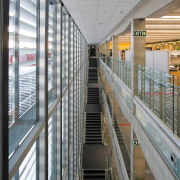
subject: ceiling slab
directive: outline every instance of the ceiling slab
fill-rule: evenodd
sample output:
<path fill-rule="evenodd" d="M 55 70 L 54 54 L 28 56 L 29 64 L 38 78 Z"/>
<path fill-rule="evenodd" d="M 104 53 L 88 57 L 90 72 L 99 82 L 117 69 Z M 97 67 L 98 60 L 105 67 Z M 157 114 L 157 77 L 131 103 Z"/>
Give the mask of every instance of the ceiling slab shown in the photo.
<path fill-rule="evenodd" d="M 87 0 L 62 0 L 66 8 L 69 12 L 81 31 L 85 37 L 89 44 L 97 44 L 102 41 L 107 34 L 128 14 L 130 10 L 135 7 L 140 0 Z"/>

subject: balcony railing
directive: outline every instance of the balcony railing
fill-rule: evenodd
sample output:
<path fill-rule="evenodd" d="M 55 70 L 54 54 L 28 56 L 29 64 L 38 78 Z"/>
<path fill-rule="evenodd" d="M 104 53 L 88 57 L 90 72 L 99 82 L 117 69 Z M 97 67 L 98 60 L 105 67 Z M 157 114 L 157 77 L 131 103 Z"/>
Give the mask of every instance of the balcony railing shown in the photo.
<path fill-rule="evenodd" d="M 180 109 L 180 99 L 179 101 L 180 93 L 180 88 L 179 84 L 180 80 L 180 77 L 176 76 L 173 76 L 167 73 L 161 72 L 157 70 L 139 65 L 137 67 L 137 97 L 147 105 L 174 133 L 180 136 L 180 131 L 179 133 L 180 127 L 178 127 L 178 125 L 179 120 L 178 119 L 178 112 Z"/>
<path fill-rule="evenodd" d="M 180 137 L 180 127 L 179 122 L 180 120 L 178 116 L 178 110 L 180 110 L 180 76 L 174 76 L 170 74 L 159 71 L 145 66 L 137 65 L 137 97 L 142 101 L 172 130 L 172 132 Z M 131 62 L 125 60 L 117 59 L 119 58 L 114 59 L 105 57 L 103 57 L 103 61 L 111 70 L 107 72 L 111 76 L 113 72 L 130 90 L 131 88 Z M 121 88 L 115 80 L 114 84 L 118 88 L 120 93 L 124 96 Z M 130 109 L 130 98 L 127 96 L 125 99 Z M 109 80 L 111 79 L 109 75 Z"/>
<path fill-rule="evenodd" d="M 178 142 L 177 144 L 178 139 L 169 132 L 171 131 L 179 136 L 179 123 L 178 110 L 180 110 L 180 94 L 179 77 L 170 75 L 162 72 L 145 67 L 138 65 L 137 68 L 137 96 L 133 99 L 136 106 L 136 116 L 142 124 L 144 129 L 162 156 L 177 176 L 180 177 L 180 161 L 179 156 L 176 150 L 179 146 Z M 121 98 L 121 103 L 123 99 L 125 103 L 131 109 L 131 102 L 130 95 L 131 91 L 116 75 L 104 62 L 100 60 L 100 66 L 109 84 L 109 86 L 113 88 L 115 93 Z M 167 141 L 164 137 L 164 132 L 165 132 L 173 139 L 172 143 L 173 147 L 170 146 Z M 155 129 L 154 122 L 158 122 L 158 127 L 161 126 L 161 135 L 159 132 L 158 128 Z M 169 128 L 163 126 L 163 123 L 160 123 L 160 118 L 166 124 Z M 151 116 L 145 113 L 143 112 L 149 112 Z M 154 121 L 150 118 L 156 119 Z M 110 111 L 109 114 L 110 119 Z"/>

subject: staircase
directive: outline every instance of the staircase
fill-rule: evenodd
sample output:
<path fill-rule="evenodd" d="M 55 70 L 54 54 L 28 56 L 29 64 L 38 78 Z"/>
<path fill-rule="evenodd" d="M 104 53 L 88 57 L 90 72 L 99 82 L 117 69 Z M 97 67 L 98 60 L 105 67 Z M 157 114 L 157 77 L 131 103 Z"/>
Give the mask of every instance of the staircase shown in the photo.
<path fill-rule="evenodd" d="M 83 179 L 86 180 L 105 180 L 105 170 L 106 166 L 104 166 L 105 162 L 101 166 L 100 164 L 105 158 L 98 159 L 99 155 L 98 152 L 102 149 L 103 143 L 102 145 L 101 126 L 101 114 L 102 110 L 101 106 L 99 102 L 99 91 L 98 78 L 97 63 L 96 52 L 95 48 L 90 48 L 89 68 L 88 83 L 87 99 L 86 112 L 86 133 L 84 149 L 84 157 L 86 153 L 86 157 L 82 158 L 84 159 L 83 168 Z M 100 153 L 100 157 L 104 152 L 104 150 L 103 153 Z"/>
<path fill-rule="evenodd" d="M 86 144 L 102 144 L 101 129 L 101 114 L 99 113 L 86 113 Z"/>
<path fill-rule="evenodd" d="M 84 180 L 105 180 L 105 170 L 103 169 L 88 169 L 84 170 L 84 175 L 83 176 Z"/>
<path fill-rule="evenodd" d="M 90 48 L 90 57 L 96 56 L 96 49 L 94 48 Z"/>
<path fill-rule="evenodd" d="M 89 72 L 88 81 L 90 83 L 98 83 L 97 69 L 98 68 L 89 68 Z"/>
<path fill-rule="evenodd" d="M 99 104 L 99 88 L 88 88 L 88 99 L 87 103 L 90 104 Z"/>
<path fill-rule="evenodd" d="M 118 123 L 115 117 L 114 118 L 114 127 L 118 141 L 123 157 L 124 161 L 127 171 L 127 173 L 130 179 L 130 159 L 127 149 L 125 145 L 125 143 L 120 130 Z"/>

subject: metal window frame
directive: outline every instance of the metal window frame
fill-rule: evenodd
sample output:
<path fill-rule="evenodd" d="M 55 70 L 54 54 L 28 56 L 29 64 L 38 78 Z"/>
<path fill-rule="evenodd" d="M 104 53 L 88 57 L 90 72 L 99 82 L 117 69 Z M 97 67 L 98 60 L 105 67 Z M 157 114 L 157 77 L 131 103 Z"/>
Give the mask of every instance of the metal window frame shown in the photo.
<path fill-rule="evenodd" d="M 8 179 L 8 137 L 9 139 L 8 132 L 8 58 L 9 54 L 8 47 L 9 33 L 7 29 L 8 29 L 9 25 L 9 1 L 1 0 L 0 1 L 0 145 L 0 160 L 1 158 L 0 165 L 0 179 Z"/>
<path fill-rule="evenodd" d="M 41 1 L 37 0 L 38 9 L 37 9 L 39 16 L 37 16 L 37 33 L 38 37 L 37 46 L 37 59 L 39 59 L 37 65 L 39 68 L 38 75 L 39 73 L 39 120 L 14 154 L 8 162 L 8 158 L 8 109 L 8 58 L 9 54 L 8 43 L 9 33 L 7 30 L 9 26 L 9 1 L 1 0 L 0 15 L 1 13 L 0 23 L 1 27 L 0 32 L 4 36 L 0 36 L 0 53 L 1 57 L 0 62 L 2 66 L 0 66 L 1 70 L 0 76 L 1 80 L 0 97 L 0 119 L 1 137 L 0 141 L 3 145 L 0 151 L 0 156 L 2 160 L 0 164 L 0 178 L 5 179 L 11 179 L 14 175 L 22 163 L 35 141 L 38 141 L 37 154 L 37 179 L 48 179 L 48 121 L 54 112 L 58 107 L 57 136 L 57 178 L 62 180 L 62 108 L 62 97 L 64 96 L 71 86 L 73 86 L 73 104 L 79 100 L 82 89 L 79 89 L 81 81 L 82 71 L 85 65 L 85 61 L 81 64 L 79 59 L 82 46 L 81 42 L 84 38 L 79 30 L 73 20 L 73 52 L 75 49 L 75 38 L 76 40 L 76 51 L 73 55 L 73 62 L 76 54 L 76 64 L 73 63 L 72 75 L 72 79 L 69 79 L 67 88 L 62 89 L 62 80 L 61 82 L 62 74 L 62 5 L 61 1 L 58 1 L 58 12 L 57 16 L 60 21 L 57 28 L 57 48 L 57 98 L 53 102 L 49 108 L 48 107 L 48 51 L 46 51 L 48 46 L 48 9 L 49 1 L 45 0 Z M 79 148 L 79 139 L 80 131 L 79 123 L 81 115 L 80 114 L 82 105 L 78 104 L 73 110 L 73 117 L 77 117 L 76 124 L 76 128 L 73 123 L 73 146 L 68 154 L 70 157 L 73 151 L 73 162 L 74 160 L 75 148 L 77 148 L 76 161 L 76 173 L 78 173 L 79 167 L 79 156 L 78 152 Z M 73 176 L 79 174 L 74 174 L 74 164 L 73 167 Z M 2 119 L 7 119 L 7 121 L 2 121 Z M 77 92 L 74 92 L 75 88 Z M 76 70 L 73 68 L 76 67 Z M 9 164 L 11 164 L 9 168 Z"/>

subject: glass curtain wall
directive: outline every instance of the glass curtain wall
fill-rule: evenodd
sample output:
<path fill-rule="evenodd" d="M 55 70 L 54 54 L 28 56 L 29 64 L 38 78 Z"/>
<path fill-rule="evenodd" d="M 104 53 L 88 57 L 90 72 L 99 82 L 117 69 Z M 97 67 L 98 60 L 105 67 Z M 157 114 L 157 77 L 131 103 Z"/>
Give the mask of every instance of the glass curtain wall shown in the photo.
<path fill-rule="evenodd" d="M 49 15 L 48 32 L 48 105 L 50 105 L 57 96 L 56 97 L 57 81 L 57 67 L 56 69 L 57 63 L 57 24 L 58 26 L 57 17 L 57 9 L 56 2 L 51 1 L 51 2 L 49 5 Z"/>
<path fill-rule="evenodd" d="M 37 6 L 38 0 L 28 1 L 30 0 L 10 0 L 9 25 L 9 118 L 8 122 L 9 126 L 9 157 L 11 157 L 31 130 L 38 120 L 38 109 L 37 104 L 38 98 L 38 70 L 37 47 Z"/>
<path fill-rule="evenodd" d="M 69 129 L 68 130 L 69 122 L 69 113 L 68 115 L 69 107 L 69 102 L 68 104 L 69 97 L 68 95 L 69 91 L 70 90 L 65 88 L 69 85 L 69 76 L 68 72 L 69 68 L 69 40 L 70 32 L 69 34 L 70 24 L 70 20 L 68 12 L 67 12 L 64 7 L 62 10 L 62 91 L 66 92 L 65 93 L 63 97 L 62 104 L 62 146 L 62 168 L 62 176 L 65 177 L 67 176 L 68 164 L 68 154 L 69 156 L 68 149 L 68 145 L 69 137 L 68 133 Z"/>
<path fill-rule="evenodd" d="M 7 121 L 9 137 L 8 140 L 9 148 L 9 179 L 15 180 L 22 179 L 78 179 L 81 168 L 81 159 L 84 134 L 83 132 L 85 96 L 87 84 L 87 65 L 88 67 L 87 52 L 88 46 L 83 36 L 74 22 L 70 15 L 60 1 L 53 0 L 49 0 L 47 4 L 45 0 L 9 0 L 9 53 L 8 66 L 9 70 L 8 79 L 8 112 L 9 117 Z"/>

